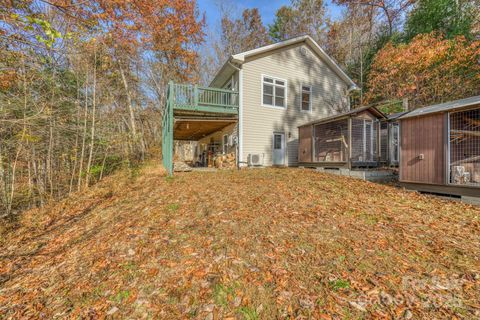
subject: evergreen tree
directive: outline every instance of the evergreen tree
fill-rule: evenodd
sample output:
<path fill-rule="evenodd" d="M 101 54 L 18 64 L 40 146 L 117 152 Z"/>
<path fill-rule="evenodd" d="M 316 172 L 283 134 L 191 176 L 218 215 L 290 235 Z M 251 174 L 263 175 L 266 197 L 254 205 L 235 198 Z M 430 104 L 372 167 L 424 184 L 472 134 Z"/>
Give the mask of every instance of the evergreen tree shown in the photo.
<path fill-rule="evenodd" d="M 416 6 L 408 16 L 405 27 L 405 40 L 409 41 L 419 34 L 426 34 L 435 31 L 442 33 L 448 38 L 452 38 L 456 36 L 461 35 L 471 39 L 472 37 L 472 28 L 474 21 L 474 2 L 469 0 L 419 0 Z"/>

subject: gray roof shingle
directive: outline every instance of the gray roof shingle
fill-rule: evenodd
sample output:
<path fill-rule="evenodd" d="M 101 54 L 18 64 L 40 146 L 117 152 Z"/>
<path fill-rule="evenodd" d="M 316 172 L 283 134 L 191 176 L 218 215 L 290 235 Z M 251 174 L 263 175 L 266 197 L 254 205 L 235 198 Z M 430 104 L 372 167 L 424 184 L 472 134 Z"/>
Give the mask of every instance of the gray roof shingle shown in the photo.
<path fill-rule="evenodd" d="M 410 112 L 400 117 L 399 119 L 403 119 L 435 113 L 450 111 L 461 108 L 477 104 L 480 104 L 480 96 L 475 96 L 467 98 L 443 103 L 429 106 L 417 109 Z"/>

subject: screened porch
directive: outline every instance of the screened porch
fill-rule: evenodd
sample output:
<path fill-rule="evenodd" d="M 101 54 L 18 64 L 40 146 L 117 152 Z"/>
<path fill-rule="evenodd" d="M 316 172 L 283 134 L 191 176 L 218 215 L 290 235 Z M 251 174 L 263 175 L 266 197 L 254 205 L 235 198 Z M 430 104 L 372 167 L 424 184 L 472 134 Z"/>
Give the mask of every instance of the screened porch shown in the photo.
<path fill-rule="evenodd" d="M 390 159 L 398 161 L 398 136 L 398 124 L 390 123 L 385 115 L 373 107 L 363 107 L 336 116 L 323 119 L 299 127 L 299 163 L 306 165 L 310 164 L 321 167 L 377 167 L 383 165 L 390 164 Z"/>

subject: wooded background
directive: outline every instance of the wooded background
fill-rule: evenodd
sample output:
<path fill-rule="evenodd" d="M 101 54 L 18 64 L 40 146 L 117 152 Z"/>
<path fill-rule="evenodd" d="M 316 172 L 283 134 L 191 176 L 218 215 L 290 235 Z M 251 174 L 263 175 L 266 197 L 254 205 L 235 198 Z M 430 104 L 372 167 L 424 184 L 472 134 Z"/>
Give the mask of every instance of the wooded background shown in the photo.
<path fill-rule="evenodd" d="M 39 206 L 85 188 L 120 168 L 128 168 L 133 173 L 145 159 L 157 156 L 161 147 L 161 117 L 166 85 L 169 80 L 207 85 L 214 74 L 231 54 L 305 34 L 311 35 L 352 77 L 361 88 L 354 98 L 356 106 L 408 98 L 413 109 L 428 104 L 480 94 L 480 0 L 333 0 L 343 8 L 341 19 L 329 19 L 328 8 L 323 0 L 292 0 L 290 5 L 279 8 L 271 25 L 265 25 L 257 8 L 250 8 L 240 12 L 233 3 L 221 2 L 218 7 L 222 14 L 220 31 L 206 24 L 206 12 L 200 12 L 195 0 L 84 0 L 8 0 L 0 2 L 0 42 L 0 217 L 9 217 L 28 208 Z"/>

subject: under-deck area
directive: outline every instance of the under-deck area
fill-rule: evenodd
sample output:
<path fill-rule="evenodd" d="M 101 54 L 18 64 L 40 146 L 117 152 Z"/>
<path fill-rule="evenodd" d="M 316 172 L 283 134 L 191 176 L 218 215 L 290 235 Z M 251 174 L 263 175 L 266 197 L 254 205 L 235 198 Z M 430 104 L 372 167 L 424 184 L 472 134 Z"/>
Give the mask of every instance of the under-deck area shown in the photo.
<path fill-rule="evenodd" d="M 168 86 L 166 104 L 163 116 L 163 147 L 162 151 L 163 157 L 163 163 L 169 174 L 173 174 L 173 167 L 175 152 L 175 146 L 174 141 L 197 141 L 191 163 L 196 166 L 209 166 L 219 157 L 227 158 L 232 162 L 232 154 L 236 152 L 236 126 L 238 119 L 239 96 L 237 91 L 217 88 L 202 87 L 194 85 L 176 84 L 171 82 Z"/>

